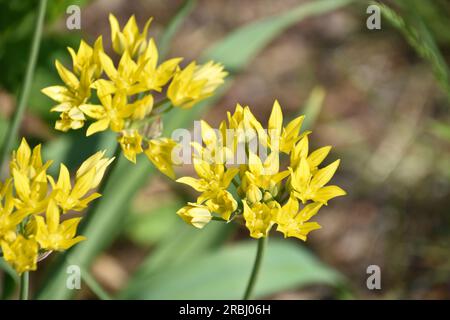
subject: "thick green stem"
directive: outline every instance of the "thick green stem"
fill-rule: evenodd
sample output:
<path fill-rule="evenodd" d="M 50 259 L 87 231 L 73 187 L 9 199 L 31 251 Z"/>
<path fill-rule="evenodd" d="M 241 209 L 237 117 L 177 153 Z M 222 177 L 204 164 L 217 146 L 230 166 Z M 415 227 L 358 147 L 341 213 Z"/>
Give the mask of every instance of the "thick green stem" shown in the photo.
<path fill-rule="evenodd" d="M 20 96 L 18 105 L 16 109 L 11 123 L 3 144 L 1 156 L 1 165 L 3 166 L 12 148 L 15 141 L 17 141 L 17 136 L 20 124 L 22 120 L 28 101 L 30 90 L 34 74 L 36 62 L 38 55 L 41 40 L 45 14 L 46 10 L 47 0 L 40 0 L 39 5 L 37 19 L 33 37 L 30 55 L 28 60 L 26 72 L 24 81 Z"/>
<path fill-rule="evenodd" d="M 29 272 L 23 272 L 20 278 L 20 300 L 28 300 L 29 288 Z"/>
<path fill-rule="evenodd" d="M 258 240 L 258 244 L 256 256 L 251 275 L 244 295 L 244 300 L 248 300 L 251 299 L 254 289 L 259 273 L 263 258 L 266 247 L 267 247 L 268 237 L 263 237 L 259 239 Z"/>

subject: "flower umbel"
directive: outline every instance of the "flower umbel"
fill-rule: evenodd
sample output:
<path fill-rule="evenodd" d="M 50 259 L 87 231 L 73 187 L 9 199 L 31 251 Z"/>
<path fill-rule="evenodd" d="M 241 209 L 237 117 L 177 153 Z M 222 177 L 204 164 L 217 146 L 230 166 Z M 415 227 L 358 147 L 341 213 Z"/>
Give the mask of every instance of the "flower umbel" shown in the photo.
<path fill-rule="evenodd" d="M 335 185 L 327 186 L 339 166 L 339 160 L 320 168 L 322 163 L 330 151 L 331 147 L 322 147 L 309 154 L 308 145 L 308 136 L 310 131 L 300 132 L 304 116 L 299 116 L 283 127 L 283 115 L 279 103 L 275 101 L 267 126 L 268 130 L 264 130 L 262 124 L 254 117 L 249 108 L 237 105 L 234 114 L 228 113 L 228 122 L 222 122 L 217 134 L 208 124 L 202 122 L 202 138 L 204 145 L 193 143 L 196 153 L 193 157 L 194 168 L 199 178 L 185 176 L 176 181 L 190 186 L 201 194 L 195 203 L 190 203 L 177 213 L 188 223 L 201 228 L 216 216 L 226 221 L 243 219 L 251 237 L 256 238 L 267 237 L 273 226 L 286 237 L 293 237 L 306 241 L 309 232 L 321 228 L 318 223 L 309 221 L 329 200 L 346 194 L 344 190 Z M 239 157 L 240 150 L 244 150 L 245 163 L 234 163 Z M 290 163 L 283 162 L 283 154 Z M 231 136 L 228 129 L 233 129 Z"/>
<path fill-rule="evenodd" d="M 114 57 L 108 55 L 103 48 L 102 38 L 100 36 L 92 47 L 82 40 L 78 50 L 68 49 L 72 59 L 72 68 L 68 69 L 56 60 L 56 68 L 64 85 L 49 86 L 41 91 L 59 104 L 50 110 L 60 113 L 60 119 L 55 123 L 55 128 L 62 131 L 75 130 L 84 127 L 86 122 L 92 121 L 86 132 L 87 136 L 106 130 L 111 130 L 117 133 L 120 146 L 126 158 L 136 164 L 136 156 L 144 151 L 152 163 L 163 173 L 174 178 L 173 164 L 167 152 L 172 149 L 173 140 L 148 134 L 147 129 L 161 121 L 161 117 L 175 106 L 184 109 L 193 107 L 196 103 L 212 95 L 223 82 L 227 74 L 222 65 L 210 61 L 201 65 L 192 62 L 182 69 L 179 65 L 183 59 L 175 57 L 161 62 L 155 40 L 147 37 L 152 18 L 147 21 L 143 29 L 139 30 L 135 17 L 131 16 L 122 29 L 115 15 L 110 14 L 111 38 L 113 51 L 120 56 L 116 66 Z M 156 97 L 161 97 L 158 102 Z"/>
<path fill-rule="evenodd" d="M 32 151 L 24 138 L 21 143 L 17 151 L 14 151 L 10 164 L 11 176 L 4 181 L 0 183 L 0 244 L 4 259 L 20 274 L 26 271 L 36 270 L 39 255 L 51 251 L 64 251 L 86 238 L 76 235 L 77 227 L 82 217 L 62 219 L 66 212 L 80 212 L 88 206 L 91 201 L 102 196 L 94 191 L 99 185 L 108 166 L 115 158 L 108 159 L 104 157 L 104 152 L 98 152 L 83 162 L 76 174 L 73 185 L 66 165 L 61 164 L 59 177 L 57 181 L 47 173 L 51 160 L 43 164 L 39 144 Z"/>

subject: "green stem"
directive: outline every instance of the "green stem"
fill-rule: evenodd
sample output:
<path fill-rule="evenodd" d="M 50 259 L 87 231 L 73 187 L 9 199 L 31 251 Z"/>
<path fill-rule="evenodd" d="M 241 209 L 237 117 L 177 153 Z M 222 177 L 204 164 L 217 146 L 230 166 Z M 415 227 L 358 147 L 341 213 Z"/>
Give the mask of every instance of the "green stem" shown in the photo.
<path fill-rule="evenodd" d="M 214 216 L 210 219 L 213 221 L 225 222 L 225 223 L 228 221 L 220 217 Z"/>
<path fill-rule="evenodd" d="M 30 54 L 28 61 L 23 87 L 20 96 L 18 105 L 16 109 L 9 129 L 4 141 L 1 155 L 2 159 L 1 165 L 3 166 L 11 150 L 14 143 L 17 139 L 18 130 L 24 114 L 28 100 L 35 69 L 37 59 L 41 40 L 45 14 L 46 10 L 47 0 L 40 0 L 39 4 L 38 13 Z"/>
<path fill-rule="evenodd" d="M 232 182 L 236 189 L 237 191 L 239 188 L 239 184 L 234 177 L 232 180 Z"/>
<path fill-rule="evenodd" d="M 29 272 L 23 272 L 20 278 L 20 300 L 28 300 L 29 284 Z"/>
<path fill-rule="evenodd" d="M 156 111 L 170 101 L 169 98 L 165 98 L 163 99 L 158 102 L 154 104 L 152 114 L 154 110 L 155 111 Z"/>
<path fill-rule="evenodd" d="M 244 295 L 244 300 L 248 300 L 251 299 L 254 289 L 259 273 L 262 261 L 266 247 L 267 247 L 268 238 L 267 236 L 258 239 L 258 243 L 257 252 L 255 260 L 250 278 Z"/>

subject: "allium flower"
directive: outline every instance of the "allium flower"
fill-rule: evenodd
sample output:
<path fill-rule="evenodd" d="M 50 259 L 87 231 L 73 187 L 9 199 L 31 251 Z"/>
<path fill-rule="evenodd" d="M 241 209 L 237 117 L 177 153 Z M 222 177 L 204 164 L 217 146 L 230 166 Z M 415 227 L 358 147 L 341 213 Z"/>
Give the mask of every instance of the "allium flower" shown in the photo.
<path fill-rule="evenodd" d="M 110 15 L 112 49 L 120 56 L 116 66 L 114 58 L 105 53 L 101 36 L 92 47 L 82 40 L 77 52 L 69 47 L 69 52 L 72 58 L 72 66 L 71 71 L 56 60 L 56 67 L 64 85 L 50 86 L 41 91 L 59 104 L 50 110 L 60 112 L 60 118 L 55 125 L 56 130 L 66 131 L 81 128 L 89 121 L 93 121 L 87 128 L 86 135 L 92 135 L 98 132 L 109 130 L 116 132 L 118 136 L 118 142 L 126 158 L 136 164 L 136 156 L 144 151 L 152 163 L 163 173 L 173 178 L 175 177 L 170 154 L 175 141 L 160 137 L 160 132 L 152 133 L 147 129 L 161 122 L 162 116 L 174 107 L 191 108 L 198 102 L 212 95 L 223 82 L 226 74 L 221 65 L 211 61 L 199 66 L 194 61 L 182 70 L 179 65 L 183 58 L 173 58 L 161 62 L 155 41 L 147 36 L 152 17 L 148 20 L 141 32 L 133 15 L 122 29 L 114 15 Z M 159 101 L 155 101 L 155 93 L 164 95 Z M 92 97 L 97 97 L 99 102 L 93 102 Z"/>
<path fill-rule="evenodd" d="M 201 205 L 194 203 L 188 203 L 188 205 L 180 209 L 177 213 L 183 220 L 197 228 L 202 228 L 208 223 L 209 223 L 212 218 L 212 216 L 207 206 Z"/>
<path fill-rule="evenodd" d="M 0 182 L 0 244 L 4 259 L 19 273 L 36 269 L 38 254 L 47 251 L 64 251 L 86 238 L 76 235 L 76 230 L 81 218 L 79 217 L 61 221 L 62 214 L 71 211 L 79 212 L 86 208 L 92 200 L 101 196 L 100 194 L 93 192 L 99 185 L 108 166 L 115 158 L 109 159 L 104 157 L 104 152 L 98 152 L 83 162 L 76 174 L 74 183 L 71 182 L 69 171 L 65 165 L 61 164 L 60 173 L 57 182 L 47 173 L 51 160 L 43 164 L 39 145 L 32 150 L 24 138 L 17 151 L 14 151 L 10 164 L 11 174 L 4 182 Z"/>
<path fill-rule="evenodd" d="M 285 237 L 294 237 L 306 241 L 309 232 L 321 228 L 318 223 L 309 221 L 330 199 L 347 194 L 338 186 L 327 186 L 339 166 L 339 159 L 322 168 L 318 168 L 329 153 L 332 147 L 326 146 L 309 153 L 308 138 L 310 131 L 300 132 L 304 116 L 299 116 L 283 127 L 283 115 L 279 103 L 275 101 L 267 126 L 268 130 L 263 130 L 262 124 L 254 117 L 249 108 L 237 105 L 234 114 L 228 113 L 228 122 L 222 122 L 217 134 L 206 122 L 201 125 L 203 145 L 193 144 L 197 153 L 193 158 L 194 168 L 200 178 L 184 177 L 177 180 L 202 193 L 195 204 L 191 203 L 186 207 L 179 211 L 186 222 L 198 227 L 202 227 L 215 217 L 230 221 L 242 216 L 252 238 L 267 237 L 271 229 L 276 225 L 276 230 L 283 233 Z M 201 225 L 194 225 L 194 220 L 186 213 L 195 208 L 201 208 Z M 244 150 L 244 163 L 233 163 L 239 159 L 239 150 Z M 285 167 L 281 157 L 284 153 L 290 162 Z M 216 157 L 212 155 L 228 153 L 226 157 Z M 229 191 L 231 184 L 236 190 L 235 194 Z M 238 199 L 234 198 L 233 194 L 237 195 Z"/>
<path fill-rule="evenodd" d="M 195 103 L 212 95 L 218 86 L 222 85 L 227 74 L 222 65 L 211 61 L 203 65 L 197 65 L 194 61 L 184 69 L 176 72 L 170 85 L 169 86 L 167 95 L 174 106 L 184 108 L 184 109 L 191 108 Z"/>

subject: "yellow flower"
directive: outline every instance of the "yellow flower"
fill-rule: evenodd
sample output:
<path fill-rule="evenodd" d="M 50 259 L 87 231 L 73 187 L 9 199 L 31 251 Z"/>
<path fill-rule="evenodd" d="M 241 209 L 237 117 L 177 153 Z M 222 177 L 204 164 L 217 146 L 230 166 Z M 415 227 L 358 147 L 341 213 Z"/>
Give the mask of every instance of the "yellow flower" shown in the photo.
<path fill-rule="evenodd" d="M 209 223 L 212 218 L 212 216 L 207 206 L 201 205 L 194 203 L 188 203 L 188 205 L 184 207 L 177 211 L 177 214 L 187 223 L 192 225 L 197 228 L 201 229 L 208 223 Z"/>
<path fill-rule="evenodd" d="M 223 83 L 227 73 L 222 65 L 211 61 L 203 65 L 198 65 L 194 62 L 190 63 L 186 68 L 177 72 L 174 76 L 168 88 L 167 96 L 174 106 L 186 109 L 191 108 L 196 103 L 212 95 L 219 85 Z"/>
<path fill-rule="evenodd" d="M 81 40 L 79 48 L 77 52 L 69 46 L 68 50 L 72 58 L 73 64 L 73 70 L 76 75 L 81 76 L 82 72 L 87 72 L 92 79 L 91 80 L 99 78 L 101 74 L 102 70 L 100 60 L 100 53 L 103 52 L 103 47 L 102 38 L 101 36 L 97 38 L 94 44 L 94 48 L 88 45 L 85 41 Z"/>
<path fill-rule="evenodd" d="M 70 129 L 78 129 L 84 126 L 85 117 L 79 108 L 79 106 L 87 101 L 91 94 L 90 88 L 93 80 L 92 75 L 95 71 L 91 66 L 85 66 L 85 68 L 79 72 L 80 78 L 66 68 L 56 59 L 55 66 L 65 86 L 52 86 L 42 89 L 42 93 L 48 96 L 59 104 L 52 108 L 51 111 L 60 112 L 60 120 L 56 121 L 55 128 L 58 130 L 63 131 L 67 131 Z"/>
<path fill-rule="evenodd" d="M 44 164 L 42 163 L 41 152 L 41 146 L 39 145 L 34 148 L 32 153 L 28 143 L 23 138 L 17 151 L 13 151 L 13 155 L 10 164 L 10 168 L 17 197 L 15 200 L 15 205 L 18 209 L 27 211 L 29 213 L 38 213 L 45 209 L 48 186 L 46 171 L 52 162 L 50 160 Z"/>
<path fill-rule="evenodd" d="M 131 16 L 122 31 L 120 30 L 120 26 L 116 18 L 113 14 L 109 14 L 109 18 L 111 29 L 111 38 L 113 46 L 114 51 L 119 54 L 126 52 L 132 57 L 141 54 L 147 46 L 147 35 L 148 29 L 153 18 L 150 18 L 146 23 L 141 34 L 137 25 L 136 20 L 134 15 Z"/>
<path fill-rule="evenodd" d="M 22 138 L 21 143 L 17 151 L 13 151 L 12 158 L 10 164 L 10 171 L 16 170 L 20 172 L 27 177 L 31 179 L 35 178 L 40 172 L 47 170 L 50 165 L 51 165 L 52 161 L 48 161 L 43 165 L 41 154 L 41 146 L 40 144 L 33 148 L 32 152 L 25 138 Z"/>
<path fill-rule="evenodd" d="M 298 200 L 291 196 L 288 201 L 278 212 L 278 214 L 275 220 L 278 225 L 276 230 L 283 233 L 285 237 L 295 237 L 305 241 L 307 240 L 307 236 L 309 232 L 321 228 L 321 226 L 316 222 L 306 222 L 319 211 L 323 204 L 315 202 L 307 205 L 301 210 L 299 212 L 299 205 Z"/>
<path fill-rule="evenodd" d="M 334 185 L 328 186 L 324 186 L 330 181 L 338 167 L 341 160 L 337 160 L 325 167 L 316 171 L 314 174 L 311 173 L 310 166 L 306 158 L 302 158 L 298 167 L 295 171 L 291 169 L 291 184 L 293 191 L 293 195 L 299 199 L 304 203 L 309 200 L 325 204 L 334 197 L 346 195 L 345 191 L 339 187 Z"/>
<path fill-rule="evenodd" d="M 38 255 L 38 244 L 35 239 L 27 239 L 23 236 L 19 234 L 13 242 L 9 243 L 6 241 L 1 241 L 1 246 L 3 253 L 3 257 L 20 275 L 24 272 L 29 271 L 36 270 L 37 259 Z"/>
<path fill-rule="evenodd" d="M 254 185 L 261 189 L 270 193 L 274 197 L 278 196 L 280 182 L 290 174 L 289 170 L 285 170 L 279 173 L 279 154 L 276 152 L 271 152 L 269 156 L 265 159 L 264 164 L 258 156 L 251 152 L 250 151 L 249 158 L 248 170 L 245 171 L 245 175 L 240 178 L 243 180 L 248 179 L 248 185 Z M 245 184 L 241 187 L 244 187 L 242 191 L 246 192 L 245 188 Z"/>
<path fill-rule="evenodd" d="M 39 216 L 34 216 L 35 222 L 36 223 L 35 238 L 42 249 L 48 250 L 63 251 L 68 249 L 77 243 L 86 239 L 84 236 L 75 236 L 77 228 L 81 218 L 74 218 L 66 220 L 61 223 L 60 220 L 60 212 L 58 207 L 54 201 L 50 199 L 47 209 L 45 217 Z"/>
<path fill-rule="evenodd" d="M 155 43 L 151 38 L 146 49 L 139 57 L 137 63 L 139 66 L 143 66 L 141 75 L 139 81 L 144 84 L 144 87 L 156 91 L 161 92 L 163 86 L 165 86 L 174 75 L 182 58 L 173 58 L 165 61 L 158 66 L 158 50 Z"/>
<path fill-rule="evenodd" d="M 47 199 L 47 178 L 45 170 L 40 172 L 38 175 L 31 179 L 19 171 L 13 168 L 12 174 L 14 185 L 16 191 L 17 197 L 15 200 L 15 204 L 18 209 L 30 211 L 28 212 L 33 213 L 37 213 L 41 211 L 45 208 Z"/>
<path fill-rule="evenodd" d="M 117 93 L 127 95 L 132 95 L 152 89 L 153 88 L 147 88 L 144 83 L 141 82 L 143 65 L 137 64 L 130 56 L 127 51 L 123 54 L 116 69 L 112 60 L 108 55 L 101 51 L 100 56 L 101 64 L 104 71 L 110 80 L 101 79 L 94 83 L 92 86 L 98 90 L 98 82 L 101 81 L 103 86 L 107 88 L 106 93 L 99 93 L 100 97 L 105 94 Z"/>
<path fill-rule="evenodd" d="M 136 164 L 136 155 L 143 152 L 142 145 L 142 138 L 140 134 L 135 130 L 124 130 L 120 136 L 119 135 L 118 141 L 123 151 L 125 157 L 132 162 Z"/>
<path fill-rule="evenodd" d="M 173 150 L 177 144 L 174 140 L 167 138 L 159 138 L 157 139 L 153 139 L 148 142 L 148 147 L 144 151 L 149 160 L 155 165 L 158 170 L 172 179 L 175 179 L 175 173 L 173 168 L 172 153 Z"/>
<path fill-rule="evenodd" d="M 109 158 L 105 158 L 105 151 L 99 151 L 85 160 L 79 168 L 76 173 L 76 178 L 80 178 L 91 170 L 95 170 L 95 175 L 90 188 L 97 188 L 100 183 L 108 166 L 115 160 L 115 157 Z"/>
<path fill-rule="evenodd" d="M 102 105 L 83 104 L 80 108 L 83 112 L 92 118 L 97 120 L 88 127 L 86 134 L 88 136 L 98 132 L 107 130 L 109 126 L 113 131 L 118 132 L 124 129 L 126 119 L 133 113 L 133 109 L 129 108 L 126 96 L 122 94 L 117 94 L 113 96 L 109 95 L 99 96 Z"/>
<path fill-rule="evenodd" d="M 331 146 L 327 146 L 319 148 L 308 155 L 309 147 L 308 136 L 304 136 L 294 147 L 290 155 L 290 164 L 291 168 L 296 169 L 300 163 L 301 158 L 306 158 L 311 172 L 313 175 L 318 169 L 318 167 L 328 155 L 331 149 Z"/>
<path fill-rule="evenodd" d="M 99 152 L 86 160 L 77 172 L 75 182 L 73 186 L 70 180 L 70 175 L 67 167 L 61 163 L 59 176 L 56 184 L 52 177 L 48 177 L 53 188 L 53 198 L 56 202 L 63 210 L 64 213 L 70 210 L 79 211 L 83 210 L 93 200 L 101 196 L 99 193 L 93 193 L 87 195 L 91 190 L 97 187 L 103 176 L 107 166 L 111 163 L 112 159 L 103 158 L 104 152 Z"/>
<path fill-rule="evenodd" d="M 273 217 L 277 212 L 279 208 L 279 204 L 274 201 L 267 203 L 258 203 L 254 204 L 250 207 L 245 200 L 242 200 L 244 209 L 243 216 L 245 220 L 247 229 L 250 231 L 250 236 L 254 238 L 259 238 L 268 236 L 270 230 L 274 223 L 273 221 Z"/>
<path fill-rule="evenodd" d="M 216 191 L 207 191 L 203 193 L 198 197 L 197 202 L 200 203 L 204 203 L 208 208 L 212 212 L 219 214 L 223 219 L 228 221 L 231 217 L 232 213 L 236 211 L 238 206 L 237 202 L 231 193 L 225 190 L 218 190 Z"/>
<path fill-rule="evenodd" d="M 25 210 L 14 211 L 14 202 L 12 186 L 11 179 L 9 179 L 1 186 L 0 197 L 0 240 L 4 240 L 8 242 L 14 241 L 16 237 L 16 229 L 19 224 L 30 212 Z"/>

